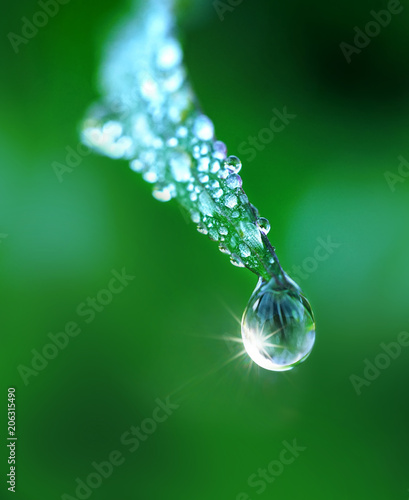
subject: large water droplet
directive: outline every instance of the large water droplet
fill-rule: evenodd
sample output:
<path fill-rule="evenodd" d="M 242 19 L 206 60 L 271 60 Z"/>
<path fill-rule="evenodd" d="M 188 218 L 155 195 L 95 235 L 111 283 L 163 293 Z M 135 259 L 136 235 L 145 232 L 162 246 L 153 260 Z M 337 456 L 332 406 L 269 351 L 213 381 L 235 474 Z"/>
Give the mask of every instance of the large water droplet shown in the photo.
<path fill-rule="evenodd" d="M 258 283 L 250 299 L 242 319 L 242 336 L 244 346 L 248 354 L 255 363 L 266 369 L 274 371 L 282 371 L 289 370 L 306 359 L 312 350 L 315 339 L 315 324 L 313 314 L 310 305 L 301 292 L 300 288 L 289 278 L 280 279 L 273 277 L 268 282 L 260 278 Z"/>

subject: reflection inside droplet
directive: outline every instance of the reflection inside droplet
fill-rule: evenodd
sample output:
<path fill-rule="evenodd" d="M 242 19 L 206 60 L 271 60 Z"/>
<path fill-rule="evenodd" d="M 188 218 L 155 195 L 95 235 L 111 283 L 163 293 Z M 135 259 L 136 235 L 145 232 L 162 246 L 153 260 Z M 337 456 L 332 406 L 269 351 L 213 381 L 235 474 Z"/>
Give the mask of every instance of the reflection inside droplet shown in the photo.
<path fill-rule="evenodd" d="M 263 368 L 274 371 L 282 371 L 289 370 L 306 359 L 312 350 L 315 339 L 315 324 L 313 314 L 309 303 L 302 294 L 300 288 L 286 275 L 284 280 L 273 277 L 267 282 L 261 277 L 250 299 L 242 319 L 242 337 L 244 346 L 248 354 L 254 362 Z"/>

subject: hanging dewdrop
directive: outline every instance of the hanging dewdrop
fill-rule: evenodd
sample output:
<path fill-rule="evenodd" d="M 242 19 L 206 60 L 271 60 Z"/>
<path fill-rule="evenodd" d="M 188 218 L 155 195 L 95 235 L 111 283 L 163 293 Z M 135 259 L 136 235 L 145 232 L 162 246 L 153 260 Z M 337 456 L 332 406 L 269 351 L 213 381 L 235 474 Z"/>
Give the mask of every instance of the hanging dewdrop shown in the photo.
<path fill-rule="evenodd" d="M 108 48 L 108 56 L 102 68 L 101 89 L 105 100 L 91 109 L 82 129 L 83 142 L 97 151 L 112 158 L 129 159 L 132 170 L 141 174 L 144 180 L 153 184 L 153 195 L 157 200 L 165 202 L 175 198 L 189 213 L 199 232 L 218 242 L 220 251 L 228 255 L 232 264 L 251 270 L 260 278 L 242 318 L 242 335 L 244 347 L 251 358 L 261 367 L 276 371 L 289 370 L 306 358 L 312 350 L 315 338 L 315 324 L 310 306 L 298 287 L 283 270 L 267 237 L 270 227 L 269 220 L 258 216 L 258 211 L 249 201 L 242 187 L 242 180 L 239 174 L 242 166 L 240 159 L 232 155 L 227 157 L 227 148 L 223 142 L 216 140 L 212 121 L 201 112 L 186 75 L 182 60 L 182 49 L 174 34 L 173 2 L 164 0 L 144 1 L 142 8 Z"/>

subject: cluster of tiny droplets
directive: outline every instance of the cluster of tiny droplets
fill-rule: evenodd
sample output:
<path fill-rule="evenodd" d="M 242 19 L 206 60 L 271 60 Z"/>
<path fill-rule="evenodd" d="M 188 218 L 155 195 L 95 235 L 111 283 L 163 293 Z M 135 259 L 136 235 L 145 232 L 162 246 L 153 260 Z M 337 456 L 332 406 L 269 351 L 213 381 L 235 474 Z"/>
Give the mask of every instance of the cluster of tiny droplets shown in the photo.
<path fill-rule="evenodd" d="M 236 156 L 228 156 L 225 144 L 215 139 L 213 122 L 202 114 L 188 81 L 182 61 L 182 48 L 174 35 L 172 5 L 175 0 L 144 0 L 143 7 L 127 26 L 120 28 L 119 36 L 109 42 L 109 51 L 101 76 L 102 94 L 106 96 L 105 101 L 91 109 L 82 129 L 82 138 L 85 144 L 110 157 L 129 160 L 132 170 L 141 174 L 144 180 L 153 185 L 153 197 L 164 202 L 175 198 L 189 213 L 198 230 L 218 242 L 220 250 L 229 256 L 234 265 L 248 268 L 260 277 L 243 315 L 241 328 L 244 347 L 251 358 L 261 367 L 276 371 L 288 370 L 305 359 L 311 351 L 315 337 L 315 326 L 311 308 L 298 287 L 282 270 L 267 236 L 270 226 L 268 220 L 259 217 L 257 209 L 251 204 L 242 188 L 242 180 L 240 176 L 241 162 Z"/>
<path fill-rule="evenodd" d="M 218 242 L 220 251 L 229 255 L 232 263 L 240 267 L 246 267 L 260 275 L 265 272 L 266 264 L 274 261 L 266 246 L 264 237 L 271 228 L 268 220 L 260 217 L 242 189 L 242 180 L 240 176 L 241 162 L 236 156 L 227 156 L 227 149 L 224 143 L 215 139 L 213 122 L 201 112 L 188 81 L 182 59 L 182 48 L 173 33 L 172 15 L 166 0 L 150 1 L 138 24 L 132 23 L 113 47 L 103 68 L 102 80 L 103 92 L 107 97 L 104 103 L 93 107 L 83 125 L 82 136 L 84 142 L 101 153 L 110 157 L 130 160 L 131 169 L 141 174 L 144 180 L 153 185 L 153 197 L 164 202 L 176 198 L 181 205 L 187 209 L 199 232 L 206 234 L 213 240 Z"/>

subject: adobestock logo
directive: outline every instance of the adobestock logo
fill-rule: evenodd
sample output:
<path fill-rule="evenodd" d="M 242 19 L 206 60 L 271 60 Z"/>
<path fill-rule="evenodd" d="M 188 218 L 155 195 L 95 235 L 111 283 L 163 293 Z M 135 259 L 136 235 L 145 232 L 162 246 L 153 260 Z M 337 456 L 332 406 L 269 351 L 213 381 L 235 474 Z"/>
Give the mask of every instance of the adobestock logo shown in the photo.
<path fill-rule="evenodd" d="M 128 456 L 136 451 L 142 443 L 155 433 L 159 426 L 166 421 L 173 414 L 175 410 L 179 409 L 180 405 L 170 401 L 169 395 L 163 402 L 160 398 L 155 399 L 156 406 L 152 412 L 152 416 L 144 419 L 139 426 L 132 426 L 120 436 L 120 444 L 124 446 L 124 451 L 114 450 L 109 453 L 106 461 L 97 463 L 95 461 L 91 463 L 91 469 L 84 479 L 78 476 L 75 480 L 75 490 L 72 495 L 65 493 L 61 495 L 61 500 L 86 500 L 92 495 L 94 491 L 102 486 L 105 480 L 109 478 L 114 473 L 116 468 L 124 464 Z"/>
<path fill-rule="evenodd" d="M 277 133 L 281 132 L 298 116 L 287 112 L 287 106 L 284 107 L 282 112 L 275 108 L 273 110 L 273 116 L 270 121 L 268 127 L 262 128 L 259 131 L 256 136 L 248 136 L 246 140 L 242 142 L 238 145 L 238 154 L 248 162 L 253 161 L 256 157 L 258 152 L 264 151 L 265 147 L 273 141 Z"/>
<path fill-rule="evenodd" d="M 224 19 L 224 14 L 227 12 L 233 12 L 237 6 L 238 6 L 244 1 L 242 0 L 228 0 L 224 1 L 220 0 L 214 0 L 213 2 L 213 6 L 220 20 L 223 21 Z"/>
<path fill-rule="evenodd" d="M 364 48 L 365 48 L 370 44 L 371 40 L 379 35 L 382 29 L 387 27 L 390 23 L 392 19 L 392 15 L 398 14 L 402 12 L 404 7 L 400 4 L 399 0 L 390 0 L 387 6 L 387 10 L 380 10 L 377 12 L 373 10 L 369 11 L 372 18 L 365 26 L 363 30 L 357 26 L 354 27 L 355 34 L 352 45 L 343 41 L 339 46 L 348 64 L 351 63 L 353 54 L 360 54 Z"/>
<path fill-rule="evenodd" d="M 114 450 L 108 455 L 107 460 L 98 463 L 94 461 L 91 465 L 93 470 L 88 474 L 84 480 L 79 477 L 75 478 L 76 486 L 74 495 L 72 495 L 65 493 L 61 495 L 61 500 L 86 500 L 90 497 L 94 490 L 99 488 L 103 483 L 103 481 L 109 478 L 113 473 L 115 468 L 120 466 L 126 461 L 122 453 L 118 450 Z"/>
<path fill-rule="evenodd" d="M 313 255 L 306 257 L 300 265 L 293 265 L 292 267 L 291 276 L 301 280 L 305 280 L 318 269 L 319 263 L 327 260 L 334 252 L 337 248 L 338 249 L 342 244 L 333 242 L 331 236 L 327 236 L 326 240 L 320 237 L 316 240 L 318 244 L 314 250 Z"/>
<path fill-rule="evenodd" d="M 268 485 L 273 483 L 284 471 L 287 466 L 292 464 L 299 457 L 301 452 L 305 451 L 307 447 L 298 445 L 296 439 L 293 439 L 292 443 L 285 441 L 282 442 L 283 448 L 280 453 L 278 458 L 269 462 L 266 468 L 259 468 L 256 473 L 251 474 L 247 480 L 248 487 L 256 489 L 258 495 L 262 494 L 267 489 Z M 251 497 L 247 493 L 241 492 L 236 496 L 236 500 L 251 500 Z"/>
<path fill-rule="evenodd" d="M 382 370 L 388 369 L 394 359 L 395 360 L 402 354 L 402 347 L 409 347 L 409 333 L 405 331 L 401 331 L 397 337 L 397 341 L 391 342 L 387 344 L 383 343 L 379 344 L 382 351 L 374 358 L 373 362 L 366 358 L 364 361 L 363 377 L 352 374 L 349 378 L 354 389 L 357 395 L 361 395 L 363 387 L 369 387 L 373 381 L 375 381 L 380 375 Z"/>
<path fill-rule="evenodd" d="M 60 10 L 60 6 L 68 4 L 71 0 L 41 0 L 37 3 L 41 9 L 34 13 L 31 20 L 26 17 L 21 18 L 22 24 L 20 32 L 20 35 L 10 31 L 7 36 L 15 53 L 19 53 L 19 46 L 22 44 L 26 45 L 32 39 L 37 35 L 39 30 L 47 25 L 50 19 L 56 16 Z"/>
<path fill-rule="evenodd" d="M 23 381 L 25 386 L 29 385 L 30 377 L 36 377 L 48 366 L 50 361 L 54 360 L 58 356 L 60 352 L 66 349 L 70 343 L 72 338 L 76 337 L 83 331 L 79 321 L 68 321 L 63 329 L 54 334 L 51 332 L 47 334 L 49 342 L 45 344 L 39 349 L 31 349 L 32 358 L 29 366 L 21 364 L 17 366 L 17 370 Z M 95 296 L 89 296 L 75 308 L 77 316 L 83 318 L 84 323 L 88 324 L 92 322 L 98 314 L 104 311 L 106 307 L 110 305 L 114 299 L 114 297 L 119 295 L 135 278 L 135 276 L 128 275 L 124 267 L 120 273 L 114 269 L 111 272 L 112 277 L 105 288 L 100 289 Z"/>
<path fill-rule="evenodd" d="M 64 180 L 63 176 L 67 173 L 72 173 L 82 162 L 83 158 L 91 153 L 91 149 L 87 146 L 80 143 L 76 147 L 75 149 L 67 145 L 65 149 L 67 153 L 65 157 L 65 163 L 54 161 L 51 165 L 57 178 L 60 184 Z"/>
<path fill-rule="evenodd" d="M 399 163 L 397 173 L 392 172 L 388 170 L 384 172 L 384 176 L 387 183 L 391 191 L 393 192 L 397 191 L 395 185 L 398 183 L 403 183 L 409 176 L 409 163 L 403 156 L 399 156 L 398 159 Z"/>

